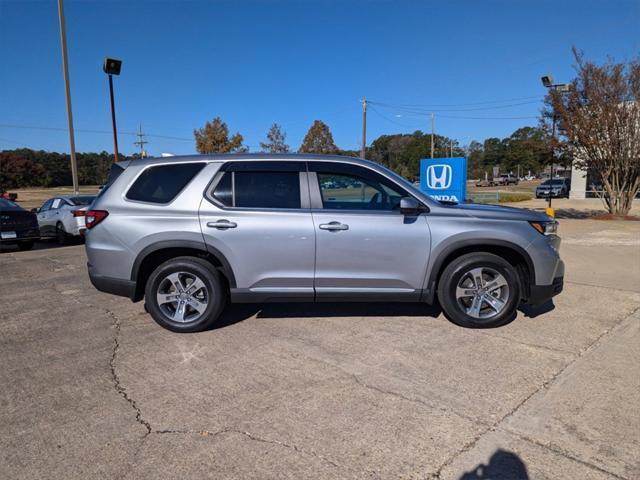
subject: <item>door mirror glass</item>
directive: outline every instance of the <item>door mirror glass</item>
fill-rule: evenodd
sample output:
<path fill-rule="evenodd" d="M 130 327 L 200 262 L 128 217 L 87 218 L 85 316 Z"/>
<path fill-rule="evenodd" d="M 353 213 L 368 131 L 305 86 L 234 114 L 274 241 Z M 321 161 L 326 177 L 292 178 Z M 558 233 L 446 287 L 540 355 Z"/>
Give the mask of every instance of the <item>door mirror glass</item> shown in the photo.
<path fill-rule="evenodd" d="M 420 210 L 420 204 L 415 198 L 411 197 L 403 197 L 400 201 L 400 210 L 401 214 L 409 216 L 418 215 Z"/>
<path fill-rule="evenodd" d="M 32 208 L 31 211 L 33 213 L 38 213 L 40 212 L 40 208 L 38 207 L 34 208 Z"/>

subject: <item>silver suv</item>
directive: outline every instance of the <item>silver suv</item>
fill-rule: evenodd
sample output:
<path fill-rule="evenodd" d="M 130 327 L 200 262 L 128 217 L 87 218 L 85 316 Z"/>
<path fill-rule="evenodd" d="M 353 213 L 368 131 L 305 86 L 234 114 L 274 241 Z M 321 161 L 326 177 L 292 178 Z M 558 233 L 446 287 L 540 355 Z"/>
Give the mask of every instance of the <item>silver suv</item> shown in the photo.
<path fill-rule="evenodd" d="M 115 165 L 111 177 L 86 215 L 86 247 L 90 280 L 98 290 L 145 301 L 146 309 L 161 326 L 180 332 L 198 331 L 212 327 L 228 302 L 306 301 L 310 302 L 367 301 L 439 302 L 446 316 L 457 324 L 470 327 L 495 327 L 512 320 L 521 301 L 533 305 L 544 303 L 563 289 L 564 265 L 558 254 L 560 240 L 556 233 L 557 223 L 546 215 L 520 209 L 491 206 L 440 204 L 399 176 L 378 164 L 353 158 L 336 156 L 243 154 L 142 159 Z"/>

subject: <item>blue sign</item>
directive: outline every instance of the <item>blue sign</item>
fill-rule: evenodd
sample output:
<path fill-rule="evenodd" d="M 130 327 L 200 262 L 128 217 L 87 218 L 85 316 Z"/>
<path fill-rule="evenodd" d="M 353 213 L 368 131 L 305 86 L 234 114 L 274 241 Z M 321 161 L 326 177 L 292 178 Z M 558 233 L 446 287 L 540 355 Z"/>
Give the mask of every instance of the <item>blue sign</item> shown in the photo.
<path fill-rule="evenodd" d="M 452 201 L 460 203 L 464 202 L 466 194 L 467 168 L 466 158 L 462 157 L 454 157 L 450 158 L 444 158 L 422 159 L 420 162 L 420 189 L 427 194 L 437 200 Z"/>

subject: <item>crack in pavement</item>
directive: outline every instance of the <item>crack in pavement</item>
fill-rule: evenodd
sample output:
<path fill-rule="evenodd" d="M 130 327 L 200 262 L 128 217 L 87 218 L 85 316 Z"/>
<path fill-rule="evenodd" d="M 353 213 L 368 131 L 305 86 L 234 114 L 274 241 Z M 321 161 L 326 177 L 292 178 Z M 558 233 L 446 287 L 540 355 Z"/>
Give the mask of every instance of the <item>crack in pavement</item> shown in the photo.
<path fill-rule="evenodd" d="M 624 477 L 622 477 L 615 473 L 581 459 L 560 448 L 553 445 L 543 443 L 508 429 L 500 429 L 505 432 L 511 434 L 524 441 L 528 442 L 537 446 L 555 453 L 561 456 L 569 459 L 595 470 L 613 477 L 620 480 L 628 480 Z"/>
<path fill-rule="evenodd" d="M 136 413 L 135 417 L 137 422 L 144 426 L 146 428 L 147 432 L 145 436 L 152 432 L 152 428 L 149 422 L 142 418 L 142 413 L 135 400 L 130 397 L 125 387 L 121 383 L 119 376 L 116 370 L 116 359 L 120 346 L 119 340 L 121 329 L 121 320 L 112 311 L 105 309 L 107 315 L 114 319 L 113 327 L 115 328 L 116 332 L 114 339 L 114 344 L 111 357 L 109 362 L 112 378 L 116 391 L 129 403 Z"/>
<path fill-rule="evenodd" d="M 296 445 L 276 440 L 260 437 L 247 431 L 231 428 L 227 428 L 213 432 L 205 430 L 191 430 L 153 429 L 149 421 L 143 418 L 141 409 L 136 402 L 128 393 L 126 389 L 121 382 L 116 367 L 116 360 L 118 352 L 120 348 L 121 320 L 115 313 L 108 309 L 104 309 L 107 315 L 111 317 L 114 321 L 113 326 L 116 330 L 116 334 L 114 338 L 114 345 L 109 363 L 112 377 L 116 391 L 127 401 L 136 413 L 135 420 L 146 428 L 146 432 L 136 450 L 131 463 L 135 463 L 135 459 L 145 441 L 149 435 L 178 434 L 209 436 L 213 437 L 226 433 L 233 433 L 242 435 L 254 441 L 281 446 L 302 454 L 317 458 L 334 467 L 340 468 L 340 465 L 328 458 L 318 453 L 301 448 Z"/>
<path fill-rule="evenodd" d="M 437 480 L 441 478 L 442 470 L 453 463 L 453 461 L 461 455 L 472 449 L 482 437 L 491 432 L 497 431 L 502 423 L 512 416 L 530 399 L 535 395 L 550 388 L 551 384 L 570 367 L 591 351 L 596 348 L 603 338 L 618 328 L 628 319 L 632 317 L 640 311 L 640 307 L 636 307 L 631 314 L 625 316 L 610 328 L 604 330 L 596 339 L 574 356 L 574 358 L 561 368 L 540 386 L 527 396 L 502 417 L 476 436 L 470 441 L 464 444 L 462 448 L 451 456 L 448 460 L 444 462 L 430 478 Z M 563 456 L 571 460 L 577 460 L 572 456 L 544 444 L 522 437 L 523 439 Z M 614 475 L 602 469 L 583 460 L 579 460 L 580 463 L 592 467 L 596 470 Z M 501 429 L 504 431 L 520 436 L 520 435 L 507 429 Z"/>
<path fill-rule="evenodd" d="M 247 431 L 233 428 L 225 428 L 217 431 L 200 430 L 175 430 L 171 429 L 163 430 L 154 430 L 149 433 L 154 435 L 173 434 L 193 435 L 208 436 L 215 437 L 219 435 L 227 433 L 243 435 L 245 437 L 253 441 L 281 446 L 299 453 L 317 458 L 337 468 L 341 468 L 340 465 L 328 458 L 316 452 L 307 450 L 299 447 L 295 444 L 291 444 L 277 440 L 260 437 Z"/>

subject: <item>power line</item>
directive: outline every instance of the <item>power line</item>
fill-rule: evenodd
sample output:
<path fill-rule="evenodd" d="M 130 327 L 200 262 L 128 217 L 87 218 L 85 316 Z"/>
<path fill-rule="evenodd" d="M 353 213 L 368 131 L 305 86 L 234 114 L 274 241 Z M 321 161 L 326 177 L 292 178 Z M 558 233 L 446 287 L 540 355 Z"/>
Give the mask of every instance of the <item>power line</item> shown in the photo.
<path fill-rule="evenodd" d="M 446 112 L 455 112 L 478 111 L 492 110 L 510 108 L 518 106 L 533 104 L 537 104 L 540 100 L 539 100 L 521 102 L 502 105 L 496 105 L 484 107 L 480 107 L 460 109 L 441 109 L 437 108 L 433 109 L 422 108 L 402 106 L 391 104 L 370 101 L 370 103 L 386 108 L 413 113 L 417 113 Z"/>
<path fill-rule="evenodd" d="M 378 115 L 387 121 L 406 128 L 415 128 L 419 126 L 420 125 L 409 125 L 398 122 L 388 117 L 380 112 L 369 104 L 369 106 L 368 107 Z"/>
<path fill-rule="evenodd" d="M 386 103 L 386 105 L 391 105 L 405 107 L 418 107 L 416 108 L 425 107 L 429 108 L 434 107 L 455 107 L 472 106 L 492 104 L 506 103 L 516 101 L 522 101 L 526 100 L 539 99 L 543 97 L 540 95 L 536 95 L 534 96 L 522 97 L 499 100 L 494 100 L 478 102 L 469 103 L 449 104 L 400 104 Z M 384 102 L 376 102 L 369 100 L 370 103 L 385 104 Z"/>
<path fill-rule="evenodd" d="M 58 127 L 34 126 L 28 125 L 0 124 L 0 128 L 11 128 L 20 129 L 67 132 L 69 129 Z M 143 134 L 147 137 L 161 138 L 166 139 L 182 141 L 187 141 L 194 142 L 193 138 L 178 137 L 158 134 L 147 134 Z M 103 134 L 107 134 L 112 135 L 112 131 L 97 130 L 91 129 L 81 129 L 75 128 L 75 131 L 86 133 Z M 137 132 L 118 131 L 118 134 L 125 135 L 138 136 Z"/>

